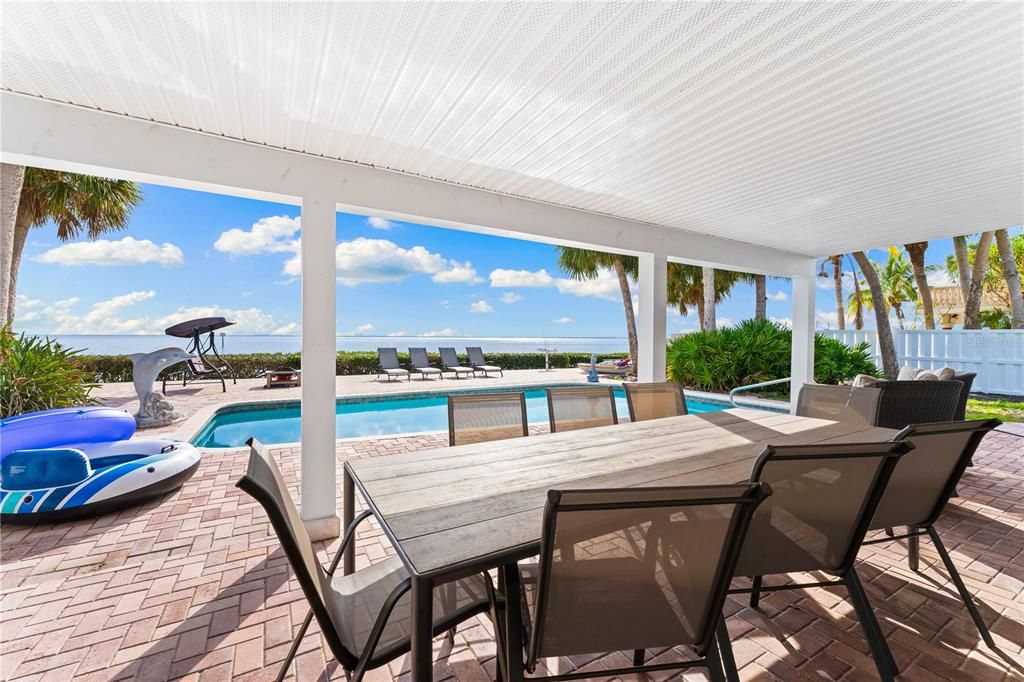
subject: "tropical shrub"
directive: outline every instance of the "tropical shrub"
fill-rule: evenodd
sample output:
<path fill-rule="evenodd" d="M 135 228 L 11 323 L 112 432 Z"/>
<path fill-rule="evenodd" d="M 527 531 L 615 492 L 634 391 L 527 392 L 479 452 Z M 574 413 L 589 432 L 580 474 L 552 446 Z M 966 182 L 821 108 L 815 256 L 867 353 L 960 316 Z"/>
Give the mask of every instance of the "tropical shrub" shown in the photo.
<path fill-rule="evenodd" d="M 792 334 L 790 329 L 768 320 L 747 320 L 734 327 L 724 328 L 709 332 L 696 332 L 677 338 L 669 344 L 667 362 L 669 378 L 683 385 L 703 390 L 726 391 L 739 386 L 788 377 L 790 373 Z M 852 348 L 833 338 L 818 334 L 815 338 L 815 380 L 821 383 L 835 383 L 852 378 L 858 374 L 880 375 L 880 371 L 871 359 L 868 344 L 863 343 Z"/>
<path fill-rule="evenodd" d="M 0 330 L 0 417 L 6 417 L 33 411 L 65 407 L 77 407 L 96 403 L 89 395 L 96 385 L 90 382 L 92 374 L 77 365 L 78 351 L 62 347 L 55 341 L 34 336 L 16 335 L 5 327 Z"/>
<path fill-rule="evenodd" d="M 261 376 L 264 371 L 280 367 L 301 368 L 301 353 L 283 353 L 226 354 L 222 356 L 235 370 L 239 378 L 253 378 Z M 132 381 L 132 364 L 129 358 L 123 355 L 79 355 L 75 357 L 75 365 L 87 373 L 91 380 L 103 383 Z M 376 374 L 379 368 L 376 351 L 339 351 L 336 355 L 336 375 L 357 375 Z M 544 355 L 540 353 L 485 353 L 489 362 L 507 369 L 544 369 Z M 550 356 L 551 368 L 570 368 L 581 362 L 590 362 L 590 353 L 557 353 Z M 598 355 L 598 360 L 625 357 L 626 353 Z M 430 360 L 436 366 L 440 366 L 439 354 L 428 353 Z M 407 353 L 398 353 L 402 364 L 408 366 L 409 359 Z M 464 364 L 468 363 L 468 357 L 460 353 L 459 358 Z M 172 376 L 177 368 L 170 368 Z"/>

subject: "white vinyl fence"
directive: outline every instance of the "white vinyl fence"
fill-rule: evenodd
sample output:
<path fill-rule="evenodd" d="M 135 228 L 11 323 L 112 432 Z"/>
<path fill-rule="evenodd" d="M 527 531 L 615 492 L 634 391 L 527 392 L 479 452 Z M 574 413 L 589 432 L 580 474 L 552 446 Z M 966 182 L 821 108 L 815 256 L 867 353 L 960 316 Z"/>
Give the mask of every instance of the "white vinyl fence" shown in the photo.
<path fill-rule="evenodd" d="M 893 330 L 899 365 L 934 369 L 949 365 L 959 371 L 978 373 L 972 389 L 978 392 L 1009 395 L 1024 395 L 1024 330 Z M 821 333 L 840 339 L 852 346 L 863 341 L 870 343 L 876 364 L 882 366 L 877 344 L 877 336 L 874 331 L 836 330 L 822 330 Z"/>

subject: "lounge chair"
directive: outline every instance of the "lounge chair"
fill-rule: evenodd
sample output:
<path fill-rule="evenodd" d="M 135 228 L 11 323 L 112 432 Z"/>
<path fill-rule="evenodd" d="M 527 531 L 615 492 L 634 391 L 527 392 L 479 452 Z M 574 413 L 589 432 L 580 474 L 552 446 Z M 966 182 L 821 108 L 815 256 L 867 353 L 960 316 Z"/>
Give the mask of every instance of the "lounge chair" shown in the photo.
<path fill-rule="evenodd" d="M 629 358 L 624 358 L 620 359 L 612 359 L 604 360 L 595 364 L 594 368 L 599 375 L 612 376 L 628 376 L 633 370 Z M 587 362 L 576 363 L 578 368 L 585 373 L 589 373 L 591 367 L 591 363 Z"/>
<path fill-rule="evenodd" d="M 412 380 L 409 371 L 401 367 L 396 348 L 378 348 L 377 350 L 380 367 L 380 371 L 377 375 L 378 381 L 381 375 L 387 376 L 389 383 L 393 377 L 400 380 L 403 376 L 408 380 Z"/>
<path fill-rule="evenodd" d="M 670 417 L 687 415 L 688 411 L 683 390 L 679 384 L 674 382 L 656 382 L 654 383 L 624 383 L 624 388 L 631 421 L 640 421 Z"/>
<path fill-rule="evenodd" d="M 499 679 L 520 679 L 522 668 L 533 674 L 541 659 L 632 650 L 632 666 L 559 676 L 528 676 L 527 680 L 578 679 L 584 677 L 621 677 L 629 674 L 706 667 L 713 682 L 736 677 L 735 665 L 723 671 L 716 640 L 727 636 L 721 614 L 734 566 L 754 511 L 772 493 L 768 487 L 757 483 L 732 485 L 550 491 L 543 519 L 539 561 L 503 571 L 507 608 L 495 601 L 492 611 L 506 614 L 508 627 L 497 617 Z M 674 646 L 688 647 L 695 657 L 686 661 L 671 655 L 644 666 L 646 650 L 661 651 Z M 520 628 L 521 614 L 531 621 Z M 533 608 L 518 608 L 520 599 Z"/>
<path fill-rule="evenodd" d="M 430 365 L 428 356 L 425 348 L 410 348 L 409 350 L 411 371 L 420 375 L 424 380 L 430 376 L 436 376 L 443 379 L 443 374 L 441 370 Z"/>
<path fill-rule="evenodd" d="M 492 372 L 498 372 L 500 376 L 503 376 L 502 368 L 494 365 L 490 365 L 486 363 L 485 357 L 480 347 L 467 347 L 466 350 L 469 357 L 470 365 L 474 372 L 474 376 L 478 372 L 483 372 L 486 377 Z"/>
<path fill-rule="evenodd" d="M 345 531 L 336 555 L 326 571 L 322 566 L 276 463 L 262 444 L 250 438 L 251 451 L 247 469 L 236 485 L 256 500 L 265 510 L 293 572 L 311 608 L 298 631 L 282 664 L 278 680 L 283 679 L 313 618 L 317 620 L 321 634 L 351 682 L 359 682 L 367 670 L 380 667 L 410 651 L 409 592 L 411 585 L 410 576 L 401 559 L 396 555 L 347 575 L 336 575 L 335 571 L 359 524 L 372 514 L 367 510 L 357 516 Z M 433 593 L 434 635 L 452 631 L 457 625 L 488 609 L 491 590 L 487 577 L 476 574 L 436 587 Z"/>
<path fill-rule="evenodd" d="M 894 471 L 869 526 L 871 530 L 886 529 L 888 536 L 868 540 L 864 544 L 888 543 L 901 539 L 916 539 L 925 534 L 932 542 L 985 643 L 992 649 L 996 646 L 969 592 L 942 541 L 935 526 L 983 437 L 1002 423 L 997 419 L 962 422 L 952 422 L 909 426 L 894 437 L 893 441 L 909 441 L 915 448 L 901 458 Z M 918 553 L 913 548 L 907 557 L 912 571 L 918 571 Z M 907 533 L 893 536 L 890 529 L 898 526 L 907 526 Z"/>
<path fill-rule="evenodd" d="M 162 392 L 166 393 L 166 385 L 168 379 L 180 374 L 183 387 L 190 383 L 207 380 L 219 381 L 222 385 L 222 391 L 226 393 L 226 385 L 225 376 L 231 369 L 227 364 L 215 365 L 208 363 L 202 355 L 196 353 L 186 360 L 179 370 L 176 366 L 170 372 L 164 372 L 162 378 Z"/>
<path fill-rule="evenodd" d="M 282 367 L 276 369 L 265 371 L 265 388 L 284 387 L 292 387 L 301 386 L 301 370 L 288 367 Z"/>
<path fill-rule="evenodd" d="M 768 446 L 753 466 L 751 481 L 767 483 L 774 493 L 754 514 L 734 575 L 753 578 L 751 589 L 730 589 L 730 593 L 750 593 L 750 608 L 757 608 L 761 592 L 845 585 L 881 678 L 885 682 L 893 680 L 898 671 L 854 566 L 857 553 L 890 477 L 899 459 L 913 447 L 905 442 L 820 445 Z M 762 581 L 764 576 L 821 570 L 833 579 L 812 583 L 788 583 L 766 587 Z M 723 660 L 732 660 L 731 647 L 723 642 Z"/>
<path fill-rule="evenodd" d="M 456 379 L 463 375 L 472 375 L 474 373 L 472 368 L 461 365 L 454 347 L 439 347 L 439 352 L 442 364 L 442 371 L 450 371 L 455 373 Z"/>
<path fill-rule="evenodd" d="M 546 389 L 551 433 L 618 424 L 614 392 L 611 386 L 584 386 L 582 387 L 572 387 L 550 388 Z"/>
<path fill-rule="evenodd" d="M 450 394 L 448 400 L 449 442 L 450 446 L 529 436 L 525 394 L 521 392 L 506 393 Z"/>

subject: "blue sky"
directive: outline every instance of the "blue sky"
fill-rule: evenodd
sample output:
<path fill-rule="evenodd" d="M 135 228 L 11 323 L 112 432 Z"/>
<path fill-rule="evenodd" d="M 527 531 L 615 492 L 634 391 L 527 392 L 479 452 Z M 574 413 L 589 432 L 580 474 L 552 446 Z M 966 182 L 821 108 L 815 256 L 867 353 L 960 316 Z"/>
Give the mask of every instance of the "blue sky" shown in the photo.
<path fill-rule="evenodd" d="M 35 333 L 162 333 L 163 327 L 194 316 L 223 315 L 238 321 L 234 333 L 299 334 L 299 283 L 296 278 L 299 207 L 153 185 L 143 185 L 143 200 L 132 214 L 128 229 L 95 242 L 58 243 L 52 224 L 33 230 L 21 267 L 16 328 Z M 617 284 L 609 272 L 596 282 L 575 283 L 558 270 L 554 246 L 341 213 L 337 222 L 339 281 L 337 292 L 339 335 L 575 336 L 623 336 L 623 319 Z M 718 310 L 720 322 L 735 322 L 753 315 L 753 287 L 740 284 Z M 768 316 L 784 321 L 791 317 L 791 290 L 787 280 L 768 280 Z M 821 279 L 818 290 L 819 326 L 834 325 L 834 305 L 830 279 Z M 697 319 L 670 312 L 667 327 L 671 333 L 697 328 Z M 951 251 L 950 239 L 930 243 L 928 263 L 941 263 Z M 884 261 L 885 251 L 874 251 L 871 257 Z"/>

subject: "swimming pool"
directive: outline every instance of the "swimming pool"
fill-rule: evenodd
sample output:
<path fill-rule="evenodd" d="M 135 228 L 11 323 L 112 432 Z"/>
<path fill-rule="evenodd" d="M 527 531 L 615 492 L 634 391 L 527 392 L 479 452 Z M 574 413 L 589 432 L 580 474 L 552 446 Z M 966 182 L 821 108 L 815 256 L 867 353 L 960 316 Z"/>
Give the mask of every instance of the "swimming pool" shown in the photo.
<path fill-rule="evenodd" d="M 447 393 L 421 394 L 400 396 L 373 396 L 338 399 L 336 407 L 336 435 L 337 439 L 379 436 L 447 430 Z M 268 406 L 251 405 L 225 409 L 217 413 L 190 442 L 197 446 L 210 448 L 243 446 L 248 438 L 253 437 L 266 444 L 300 442 L 300 411 L 298 401 L 289 401 Z M 545 390 L 529 387 L 526 391 L 528 419 L 531 424 L 547 424 L 548 418 Z M 689 413 L 701 413 L 724 409 L 728 406 L 687 399 Z M 617 412 L 622 417 L 629 417 L 623 388 L 614 386 Z M 505 387 L 500 390 L 524 390 L 523 387 Z"/>

